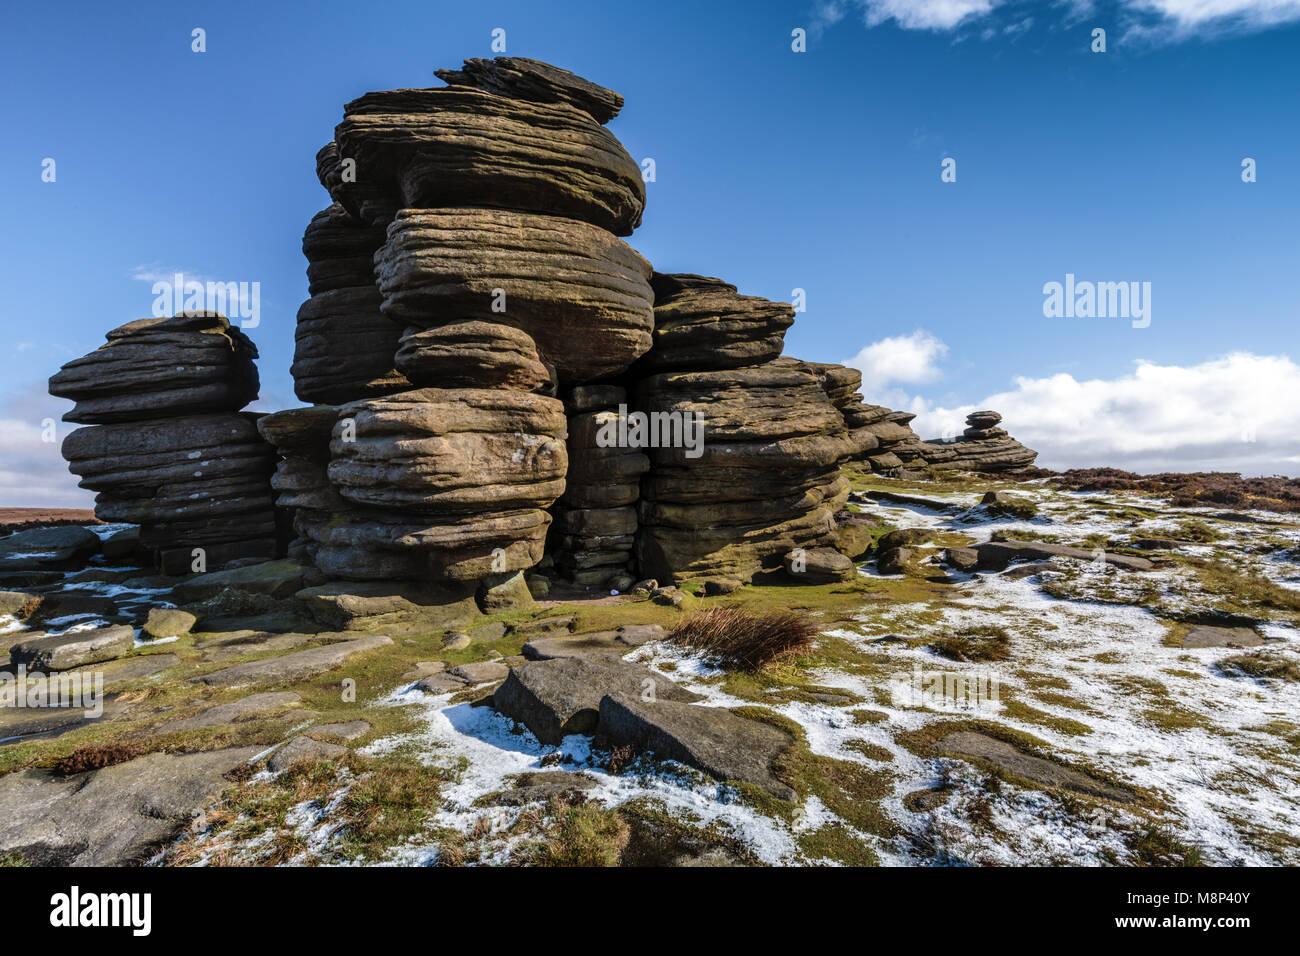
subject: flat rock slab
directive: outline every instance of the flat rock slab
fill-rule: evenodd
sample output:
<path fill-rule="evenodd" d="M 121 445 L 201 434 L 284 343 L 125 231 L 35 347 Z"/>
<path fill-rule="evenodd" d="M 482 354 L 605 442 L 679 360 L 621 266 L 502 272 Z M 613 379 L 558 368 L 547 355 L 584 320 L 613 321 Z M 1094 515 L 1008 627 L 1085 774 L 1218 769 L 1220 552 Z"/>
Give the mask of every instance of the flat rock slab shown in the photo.
<path fill-rule="evenodd" d="M 602 698 L 613 692 L 636 698 L 651 694 L 657 700 L 694 701 L 702 698 L 664 677 L 638 665 L 595 658 L 568 657 L 530 662 L 512 670 L 504 683 L 494 694 L 492 704 L 499 712 L 521 723 L 543 743 L 558 745 L 564 737 L 573 734 L 592 734 L 596 730 Z"/>
<path fill-rule="evenodd" d="M 156 733 L 168 733 L 230 724 L 240 720 L 288 708 L 302 700 L 298 694 L 290 692 L 271 692 L 251 695 L 236 701 L 208 708 L 193 717 L 169 721 L 158 728 Z"/>
<path fill-rule="evenodd" d="M 98 672 L 103 674 L 105 687 L 110 689 L 131 681 L 159 674 L 181 663 L 179 656 L 171 653 L 151 653 L 91 666 L 65 673 L 73 674 Z"/>
<path fill-rule="evenodd" d="M 555 616 L 514 623 L 508 628 L 511 634 L 529 637 L 555 636 L 560 633 L 572 632 L 577 620 L 572 616 Z"/>
<path fill-rule="evenodd" d="M 974 550 L 979 554 L 979 570 L 1003 570 L 1014 561 L 1024 560 L 1037 561 L 1060 557 L 1093 562 L 1098 556 L 1095 551 L 1048 543 L 1008 540 L 989 542 L 976 546 Z M 1148 559 L 1102 551 L 1100 557 L 1107 564 L 1124 570 L 1149 571 L 1154 567 Z"/>
<path fill-rule="evenodd" d="M 313 634 L 301 633 L 288 633 L 284 634 L 262 634 L 255 639 L 219 642 L 214 647 L 209 644 L 203 645 L 203 660 L 209 662 L 218 662 L 241 656 L 270 651 L 286 651 L 312 643 L 340 643 L 356 639 L 356 634 L 336 633 Z"/>
<path fill-rule="evenodd" d="M 425 677 L 417 681 L 413 687 L 417 690 L 437 696 L 449 693 L 454 693 L 465 689 L 470 685 L 467 681 L 449 672 L 440 672 Z"/>
<path fill-rule="evenodd" d="M 192 812 L 209 806 L 230 783 L 224 776 L 259 753 L 260 747 L 246 747 L 179 755 L 156 753 L 105 768 L 67 777 L 40 770 L 19 771 L 0 777 L 0 853 L 17 853 L 31 866 L 120 866 L 140 862 L 178 834 L 190 821 Z"/>
<path fill-rule="evenodd" d="M 100 713 L 96 715 L 89 712 L 86 707 L 71 707 L 67 706 L 34 708 L 24 707 L 13 707 L 9 702 L 13 697 L 9 694 L 0 710 L 0 746 L 16 743 L 35 737 L 53 738 L 99 720 L 112 719 L 121 714 L 125 707 L 117 701 L 115 695 L 105 695 Z"/>
<path fill-rule="evenodd" d="M 517 774 L 511 781 L 511 788 L 492 795 L 484 801 L 486 805 L 514 807 L 556 799 L 569 800 L 580 798 L 584 792 L 597 787 L 597 781 L 587 776 L 563 771 L 546 771 Z"/>
<path fill-rule="evenodd" d="M 134 630 L 128 626 L 117 626 L 91 629 L 53 636 L 43 636 L 23 641 L 10 647 L 10 658 L 14 665 L 25 664 L 29 671 L 61 671 L 88 664 L 116 659 L 134 649 Z"/>
<path fill-rule="evenodd" d="M 1264 638 L 1251 627 L 1223 627 L 1203 625 L 1195 627 L 1184 636 L 1182 648 L 1200 648 L 1223 647 L 1233 648 L 1258 646 L 1265 643 Z"/>
<path fill-rule="evenodd" d="M 335 759 L 348 752 L 346 747 L 314 740 L 312 738 L 300 735 L 294 738 L 287 744 L 275 752 L 268 761 L 267 767 L 271 772 L 278 773 L 302 762 L 312 762 Z"/>
<path fill-rule="evenodd" d="M 92 532 L 77 525 L 29 529 L 0 539 L 0 571 L 68 570 L 79 567 L 100 550 L 100 538 Z"/>
<path fill-rule="evenodd" d="M 523 645 L 522 654 L 530 660 L 544 660 L 569 657 L 620 659 L 634 649 L 652 641 L 664 640 L 667 632 L 660 624 L 645 625 L 626 625 L 611 631 L 591 632 L 568 636 L 536 638 Z"/>
<path fill-rule="evenodd" d="M 1011 744 L 993 737 L 973 731 L 959 731 L 947 735 L 936 743 L 935 749 L 942 753 L 984 761 L 1011 774 L 1048 788 L 1065 789 L 1081 794 L 1126 803 L 1134 801 L 1136 797 L 1132 791 L 1103 782 L 1085 773 L 1042 758 L 1027 754 Z"/>
<path fill-rule="evenodd" d="M 773 774 L 772 763 L 794 742 L 787 733 L 770 725 L 741 717 L 721 708 L 700 706 L 663 699 L 648 702 L 636 697 L 617 693 L 604 696 L 600 703 L 596 745 L 605 749 L 626 746 L 640 753 L 650 753 L 660 759 L 674 760 L 696 768 L 720 780 L 737 780 L 757 785 L 779 799 L 794 800 L 796 793 Z"/>
<path fill-rule="evenodd" d="M 311 728 L 310 733 L 315 734 L 323 734 L 346 740 L 353 740 L 363 736 L 370 731 L 371 726 L 367 721 L 361 720 L 354 721 L 322 724 Z"/>
<path fill-rule="evenodd" d="M 302 589 L 295 595 L 306 613 L 321 626 L 329 629 L 378 631 L 395 635 L 435 632 L 468 626 L 482 619 L 471 587 L 448 587 L 420 586 L 414 583 L 398 584 L 367 582 L 336 581 L 326 585 Z"/>
<path fill-rule="evenodd" d="M 411 682 L 441 673 L 448 669 L 446 662 L 440 661 L 417 662 L 415 668 L 402 675 L 401 680 L 405 682 Z"/>
<path fill-rule="evenodd" d="M 508 665 L 495 661 L 483 661 L 466 664 L 451 668 L 449 672 L 452 676 L 459 678 L 471 685 L 505 680 L 510 671 Z"/>
<path fill-rule="evenodd" d="M 303 587 L 304 568 L 296 561 L 285 559 L 200 575 L 175 585 L 172 600 L 184 604 L 200 601 L 216 596 L 227 588 L 279 598 L 290 597 Z"/>
<path fill-rule="evenodd" d="M 1062 566 L 1052 561 L 1037 561 L 1010 568 L 999 575 L 1004 578 L 1010 580 L 1018 580 L 1039 575 L 1045 572 L 1062 570 Z"/>
<path fill-rule="evenodd" d="M 191 679 L 212 686 L 238 686 L 248 684 L 282 683 L 312 677 L 341 665 L 354 655 L 392 644 L 392 640 L 385 636 L 374 636 L 310 649 L 267 659 L 243 663 Z"/>
<path fill-rule="evenodd" d="M 885 503 L 924 508 L 935 511 L 949 513 L 956 513 L 964 510 L 967 506 L 957 503 L 914 495 L 872 489 L 863 492 L 863 496 L 870 500 Z"/>

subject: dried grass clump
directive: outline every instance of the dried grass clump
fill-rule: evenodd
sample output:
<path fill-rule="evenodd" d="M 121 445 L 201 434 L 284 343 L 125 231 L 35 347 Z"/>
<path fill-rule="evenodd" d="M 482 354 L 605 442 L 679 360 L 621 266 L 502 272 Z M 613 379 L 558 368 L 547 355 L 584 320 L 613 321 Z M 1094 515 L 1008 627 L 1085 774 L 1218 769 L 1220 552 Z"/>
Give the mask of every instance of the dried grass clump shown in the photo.
<path fill-rule="evenodd" d="M 670 633 L 668 640 L 699 650 L 710 664 L 736 670 L 753 671 L 809 647 L 818 630 L 807 617 L 793 612 L 783 612 L 759 616 L 736 607 L 723 607 L 694 612 Z"/>
<path fill-rule="evenodd" d="M 134 759 L 147 753 L 144 748 L 133 744 L 110 744 L 82 747 L 57 760 L 52 767 L 54 773 L 65 776 L 69 776 L 90 770 L 100 769 Z"/>

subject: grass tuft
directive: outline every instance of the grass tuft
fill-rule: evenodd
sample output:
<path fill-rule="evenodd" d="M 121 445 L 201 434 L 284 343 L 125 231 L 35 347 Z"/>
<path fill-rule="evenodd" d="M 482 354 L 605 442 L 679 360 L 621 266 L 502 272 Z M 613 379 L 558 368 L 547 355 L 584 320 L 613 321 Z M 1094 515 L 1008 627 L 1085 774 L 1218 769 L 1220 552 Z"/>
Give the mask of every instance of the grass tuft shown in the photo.
<path fill-rule="evenodd" d="M 1220 670 L 1229 674 L 1239 674 L 1253 678 L 1276 679 L 1294 683 L 1300 681 L 1300 667 L 1291 661 L 1264 654 L 1241 654 L 1221 660 L 1217 665 Z"/>
<path fill-rule="evenodd" d="M 719 607 L 693 613 L 670 633 L 668 640 L 700 650 L 711 664 L 729 669 L 756 671 L 776 661 L 790 656 L 808 647 L 818 630 L 809 618 L 795 612 L 780 612 L 760 616 L 736 607 Z"/>
<path fill-rule="evenodd" d="M 69 776 L 91 770 L 95 770 L 131 760 L 143 755 L 146 751 L 141 746 L 130 744 L 107 744 L 81 747 L 56 761 L 51 768 L 58 775 Z"/>

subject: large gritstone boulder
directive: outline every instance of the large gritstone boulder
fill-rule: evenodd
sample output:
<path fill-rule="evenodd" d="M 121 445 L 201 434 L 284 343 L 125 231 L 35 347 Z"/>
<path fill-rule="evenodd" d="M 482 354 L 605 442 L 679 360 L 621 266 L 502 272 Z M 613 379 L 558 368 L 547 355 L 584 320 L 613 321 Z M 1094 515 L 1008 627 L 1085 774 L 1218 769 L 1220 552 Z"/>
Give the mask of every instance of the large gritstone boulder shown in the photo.
<path fill-rule="evenodd" d="M 650 348 L 654 317 L 649 264 L 628 245 L 605 230 L 575 220 L 493 208 L 401 209 L 389 229 L 388 240 L 376 256 L 377 279 L 385 315 L 402 325 L 421 328 L 442 324 L 436 317 L 495 322 L 522 330 L 532 337 L 542 361 L 555 366 L 562 384 L 579 383 L 622 372 Z"/>
<path fill-rule="evenodd" d="M 415 385 L 442 388 L 502 388 L 531 391 L 550 384 L 551 376 L 539 358 L 532 338 L 522 331 L 503 324 L 479 321 L 463 321 L 428 329 L 409 328 L 401 338 L 396 357 L 396 366 Z"/>
<path fill-rule="evenodd" d="M 504 684 L 496 690 L 492 702 L 495 709 L 524 725 L 542 742 L 557 745 L 569 734 L 594 734 L 602 699 L 607 694 L 618 693 L 654 701 L 693 702 L 701 697 L 680 687 L 671 680 L 644 667 L 619 660 L 566 657 L 531 662 L 511 670 Z"/>
<path fill-rule="evenodd" d="M 655 273 L 651 281 L 655 294 L 654 347 L 640 365 L 645 371 L 722 369 L 762 364 L 780 357 L 785 332 L 794 322 L 794 309 L 790 304 L 739 294 L 734 286 L 717 279 L 692 275 Z"/>
<path fill-rule="evenodd" d="M 159 551 L 178 550 L 185 572 L 189 569 L 192 548 L 242 544 L 247 546 L 217 548 L 224 561 L 239 557 L 274 557 L 276 526 L 270 481 L 274 465 L 274 450 L 257 433 L 255 414 L 215 414 L 92 426 L 74 431 L 63 441 L 62 452 L 74 474 L 81 476 L 80 486 L 97 492 L 96 515 L 103 521 L 139 524 L 141 545 Z M 204 563 L 213 565 L 213 555 Z"/>
<path fill-rule="evenodd" d="M 665 441 L 647 451 L 653 467 L 643 481 L 640 515 L 639 559 L 641 574 L 666 581 L 719 576 L 748 581 L 760 570 L 779 567 L 785 554 L 794 549 L 834 545 L 834 513 L 847 499 L 849 488 L 838 466 L 862 450 L 813 374 L 794 363 L 774 362 L 752 367 L 718 371 L 663 373 L 642 381 L 636 406 L 647 413 L 651 432 L 658 438 L 678 420 L 702 422 L 705 440 L 694 448 Z"/>
<path fill-rule="evenodd" d="M 613 135 L 584 110 L 564 102 L 537 102 L 464 86 L 371 92 L 347 104 L 335 136 L 340 160 L 354 160 L 359 178 L 398 208 L 476 206 L 550 214 L 582 221 L 617 235 L 629 235 L 640 223 L 646 195 L 640 168 Z M 341 185 L 335 197 L 355 216 L 364 217 L 363 209 Z"/>
<path fill-rule="evenodd" d="M 565 422 L 562 402 L 542 395 L 506 389 L 423 389 L 342 405 L 333 429 L 327 475 L 330 486 L 349 505 L 347 512 L 303 519 L 303 532 L 312 539 L 318 566 L 328 574 L 365 579 L 426 579 L 436 574 L 464 581 L 530 567 L 541 559 L 549 517 L 545 511 L 563 492 L 567 460 L 564 444 Z"/>
<path fill-rule="evenodd" d="M 167 318 L 148 318 L 127 323 L 108 333 L 106 343 L 85 356 L 68 362 L 49 381 L 50 394 L 77 402 L 63 420 L 85 424 L 104 424 L 212 412 L 237 412 L 258 396 L 259 381 L 255 365 L 256 349 L 246 335 L 217 313 L 193 312 Z"/>

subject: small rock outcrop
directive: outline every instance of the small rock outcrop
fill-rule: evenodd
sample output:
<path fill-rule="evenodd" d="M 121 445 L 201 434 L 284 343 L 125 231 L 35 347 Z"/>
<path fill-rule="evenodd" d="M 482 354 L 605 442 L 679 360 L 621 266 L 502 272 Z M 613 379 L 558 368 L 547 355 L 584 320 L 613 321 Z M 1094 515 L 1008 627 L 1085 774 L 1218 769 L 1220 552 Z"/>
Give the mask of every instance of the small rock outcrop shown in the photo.
<path fill-rule="evenodd" d="M 1031 466 L 1037 458 L 1037 452 L 1026 447 L 1010 436 L 1008 432 L 999 426 L 1003 418 L 997 411 L 986 410 L 970 413 L 966 419 L 967 426 L 961 435 L 951 441 L 930 441 L 924 443 L 920 456 L 933 467 L 992 473 L 1013 471 Z"/>
<path fill-rule="evenodd" d="M 278 548 L 276 519 L 269 480 L 273 466 L 274 450 L 257 434 L 257 415 L 239 413 L 257 394 L 256 349 L 244 333 L 214 312 L 186 312 L 173 317 L 133 321 L 113 330 L 99 349 L 67 364 L 50 379 L 50 393 L 77 402 L 64 420 L 88 425 L 66 436 L 61 451 L 83 487 L 97 492 L 95 516 L 104 521 L 140 524 L 140 544 L 154 552 L 165 573 L 184 573 L 193 569 L 197 549 L 202 549 L 203 564 L 210 569 L 235 559 L 274 557 Z"/>

